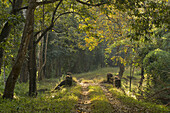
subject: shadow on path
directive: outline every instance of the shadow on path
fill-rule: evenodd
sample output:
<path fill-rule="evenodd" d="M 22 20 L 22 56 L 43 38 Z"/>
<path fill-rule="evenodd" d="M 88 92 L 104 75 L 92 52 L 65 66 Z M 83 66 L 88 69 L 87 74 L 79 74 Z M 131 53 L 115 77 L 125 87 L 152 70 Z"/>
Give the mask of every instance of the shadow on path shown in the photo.
<path fill-rule="evenodd" d="M 76 107 L 76 113 L 91 113 L 91 103 L 88 93 L 89 95 L 89 91 L 88 87 L 90 86 L 97 85 L 97 84 L 89 82 L 81 82 L 80 84 L 82 88 L 81 95 L 81 96 L 78 103 L 75 107 Z"/>

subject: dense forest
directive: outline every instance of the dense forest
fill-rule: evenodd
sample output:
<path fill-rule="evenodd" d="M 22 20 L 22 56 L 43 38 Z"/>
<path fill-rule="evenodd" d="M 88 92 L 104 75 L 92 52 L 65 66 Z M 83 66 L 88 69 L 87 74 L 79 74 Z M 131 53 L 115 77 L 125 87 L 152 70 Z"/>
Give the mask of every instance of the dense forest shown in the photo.
<path fill-rule="evenodd" d="M 109 88 L 114 87 L 113 82 L 99 87 L 91 83 L 90 80 L 98 84 L 99 82 L 104 83 L 105 80 L 101 82 L 101 77 L 106 78 L 107 73 L 110 73 L 117 77 L 121 82 L 121 88 L 115 89 L 113 91 L 122 90 L 127 97 L 135 95 L 136 100 L 141 100 L 145 102 L 149 102 L 169 108 L 170 103 L 170 22 L 170 0 L 0 0 L 0 105 L 0 112 L 42 112 L 48 112 L 48 108 L 46 111 L 41 110 L 29 111 L 28 110 L 24 111 L 4 111 L 3 107 L 7 105 L 7 103 L 15 104 L 13 100 L 19 102 L 28 100 L 22 100 L 23 98 L 27 99 L 28 98 L 35 102 L 41 100 L 39 94 L 41 86 L 44 93 L 47 89 L 49 94 L 53 94 L 52 87 L 55 88 L 55 84 L 59 84 L 69 72 L 76 76 L 73 77 L 78 84 L 64 93 L 70 95 L 70 92 L 78 94 L 75 90 L 82 92 L 88 89 L 90 90 L 96 90 L 96 97 L 103 89 L 104 94 L 102 95 L 111 94 L 113 95 L 110 97 L 106 96 L 107 99 L 112 97 L 119 98 L 118 94 L 109 93 Z M 64 95 L 63 90 L 56 92 L 55 96 L 60 95 L 55 98 L 59 106 L 61 103 L 57 100 Z M 83 83 L 89 83 L 87 88 L 81 87 L 81 82 L 84 79 L 89 79 Z M 60 108 L 49 108 L 49 112 L 60 112 L 55 110 Z M 98 70 L 98 75 L 97 72 L 91 75 L 87 73 L 95 70 Z M 77 112 L 102 112 L 100 111 L 85 111 L 77 110 Z M 51 100 L 47 100 L 52 102 L 52 106 L 56 104 Z M 111 69 L 106 72 L 102 69 Z M 67 104 L 76 104 L 77 101 Z M 19 104 L 17 109 L 20 110 L 21 106 Z M 73 109 L 69 105 L 67 105 L 69 109 Z M 49 85 L 49 81 L 51 81 L 51 86 Z M 46 83 L 46 87 L 42 85 Z M 21 89 L 17 90 L 19 86 Z M 79 95 L 75 98 L 81 97 Z M 108 106 L 112 105 L 111 102 Z M 103 73 L 99 71 L 103 70 Z M 25 88 L 21 86 L 27 86 Z M 114 105 L 118 107 L 120 105 Z M 147 110 L 143 112 L 148 112 Z"/>

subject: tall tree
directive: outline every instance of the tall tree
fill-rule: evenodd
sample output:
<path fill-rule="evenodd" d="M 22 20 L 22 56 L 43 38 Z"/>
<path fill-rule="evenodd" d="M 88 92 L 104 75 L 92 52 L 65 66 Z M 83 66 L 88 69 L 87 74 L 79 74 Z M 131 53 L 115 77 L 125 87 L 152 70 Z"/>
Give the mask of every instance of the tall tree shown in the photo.
<path fill-rule="evenodd" d="M 58 5 L 57 6 L 54 11 L 54 16 L 56 12 L 56 11 L 61 3 L 64 1 L 62 0 L 54 0 L 50 1 L 36 2 L 36 0 L 30 0 L 28 4 L 26 14 L 26 18 L 24 30 L 23 32 L 22 39 L 19 51 L 18 50 L 18 54 L 15 60 L 15 62 L 9 75 L 7 80 L 4 92 L 3 98 L 13 98 L 13 96 L 15 85 L 16 82 L 20 72 L 22 64 L 23 64 L 27 50 L 30 43 L 30 47 L 35 47 L 34 46 L 34 35 L 33 36 L 34 28 L 34 12 L 37 6 L 44 4 L 55 3 L 53 2 L 59 1 Z M 96 4 L 82 1 L 78 0 L 76 0 L 77 2 L 78 3 L 79 3 L 90 6 L 99 6 L 105 4 L 104 2 L 100 2 Z M 53 27 L 55 20 L 53 15 L 52 20 L 52 24 L 43 32 L 41 37 L 39 37 L 39 38 L 35 43 L 38 42 L 39 42 L 44 34 Z M 36 82 L 34 78 L 36 77 L 36 75 L 33 71 L 33 67 L 30 67 L 29 70 L 33 72 L 30 73 L 32 74 L 30 78 L 32 79 L 34 83 Z M 35 86 L 33 86 L 33 90 L 35 90 L 30 94 L 35 94 L 34 91 L 36 90 Z M 67 13 L 68 12 L 61 14 L 58 16 L 60 16 Z M 32 48 L 31 49 L 32 52 Z M 32 56 L 32 53 L 31 54 Z M 30 82 L 31 84 L 31 81 Z"/>
<path fill-rule="evenodd" d="M 26 15 L 26 21 L 23 34 L 21 43 L 20 48 L 18 52 L 18 54 L 12 69 L 12 71 L 11 71 L 9 76 L 7 80 L 4 92 L 3 98 L 8 98 L 12 99 L 13 97 L 14 90 L 15 84 L 19 75 L 21 67 L 25 58 L 25 57 L 27 50 L 31 37 L 33 37 L 33 33 L 34 19 L 34 12 L 36 5 L 35 6 L 36 0 L 30 0 L 29 3 Z"/>
<path fill-rule="evenodd" d="M 10 20 L 8 21 L 4 24 L 4 26 L 1 31 L 0 36 L 0 44 L 6 43 L 4 42 L 6 42 L 11 30 L 12 26 L 11 22 L 12 23 Z M 12 11 L 11 9 L 10 15 L 17 15 L 17 13 L 18 13 L 20 8 L 21 8 L 23 0 L 15 0 L 17 1 L 13 0 L 13 2 L 11 2 L 12 6 Z M 3 58 L 4 48 L 3 48 L 1 44 L 0 48 L 0 75 L 1 73 L 1 69 L 3 62 Z"/>

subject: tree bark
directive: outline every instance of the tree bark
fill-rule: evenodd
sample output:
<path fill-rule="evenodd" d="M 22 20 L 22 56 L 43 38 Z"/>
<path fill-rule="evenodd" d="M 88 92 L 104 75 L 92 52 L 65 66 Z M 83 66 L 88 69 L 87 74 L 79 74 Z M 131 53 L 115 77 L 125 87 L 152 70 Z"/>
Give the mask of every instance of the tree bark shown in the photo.
<path fill-rule="evenodd" d="M 45 38 L 41 39 L 40 51 L 39 49 L 40 53 L 39 51 L 39 64 L 38 75 L 38 79 L 39 81 L 44 79 L 44 76 L 42 70 L 41 72 L 42 68 L 41 70 L 43 63 L 43 48 L 44 42 L 43 44 L 44 39 Z"/>
<path fill-rule="evenodd" d="M 122 65 L 119 61 L 119 67 L 120 71 L 119 69 L 119 75 L 120 79 L 121 79 L 125 70 L 125 67 L 123 63 Z"/>
<path fill-rule="evenodd" d="M 48 32 L 44 37 L 44 41 L 43 39 L 41 43 L 43 44 L 42 45 L 40 49 L 40 53 L 39 58 L 40 58 L 39 62 L 40 60 L 39 65 L 39 73 L 38 71 L 39 75 L 38 73 L 39 80 L 43 80 L 45 77 L 45 72 L 46 58 L 47 53 L 48 39 Z"/>
<path fill-rule="evenodd" d="M 28 63 L 29 77 L 29 96 L 34 97 L 37 95 L 36 80 L 36 51 L 35 38 L 31 38 L 28 51 Z"/>
<path fill-rule="evenodd" d="M 6 78 L 5 69 L 6 71 L 5 65 L 5 61 L 3 61 L 3 67 L 4 79 L 4 87 L 6 83 Z"/>
<path fill-rule="evenodd" d="M 125 68 L 124 63 L 123 65 L 119 59 L 118 63 L 119 69 L 119 78 L 121 79 L 125 70 Z M 117 56 L 119 56 L 119 52 L 120 46 L 118 46 L 117 49 Z"/>
<path fill-rule="evenodd" d="M 28 47 L 29 43 L 31 38 L 33 38 L 33 34 L 34 18 L 34 13 L 36 5 L 34 3 L 37 1 L 35 0 L 30 0 L 29 3 L 26 15 L 26 20 L 24 29 L 21 43 L 19 51 L 14 64 L 8 78 L 6 82 L 5 90 L 4 91 L 3 98 L 8 98 L 13 99 L 14 90 L 15 84 L 18 78 L 21 68 L 22 65 L 24 61 L 25 57 Z"/>
<path fill-rule="evenodd" d="M 62 76 L 61 69 L 61 65 L 60 58 L 56 58 L 56 62 L 55 60 L 56 64 L 55 66 L 56 70 L 56 77 L 61 77 Z"/>
<path fill-rule="evenodd" d="M 142 86 L 144 78 L 144 67 L 142 65 L 141 70 L 141 78 L 139 84 L 139 88 Z"/>
<path fill-rule="evenodd" d="M 25 84 L 28 80 L 29 75 L 28 68 L 28 61 L 26 59 L 22 66 L 20 74 L 20 81 L 19 79 L 20 83 L 24 82 Z"/>

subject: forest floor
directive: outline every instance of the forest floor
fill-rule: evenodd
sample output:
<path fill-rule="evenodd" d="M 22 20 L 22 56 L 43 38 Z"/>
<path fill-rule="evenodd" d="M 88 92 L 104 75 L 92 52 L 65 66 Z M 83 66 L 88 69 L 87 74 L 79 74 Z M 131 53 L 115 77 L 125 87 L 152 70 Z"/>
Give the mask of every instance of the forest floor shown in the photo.
<path fill-rule="evenodd" d="M 138 100 L 127 95 L 120 88 L 118 89 L 114 87 L 113 88 L 113 84 L 109 84 L 101 81 L 106 81 L 106 73 L 112 71 L 114 68 L 106 69 L 101 69 L 94 72 L 85 73 L 83 74 L 73 75 L 73 79 L 78 82 L 71 87 L 62 87 L 58 90 L 54 90 L 55 86 L 59 84 L 65 77 L 59 79 L 54 78 L 50 79 L 45 79 L 37 83 L 38 95 L 36 98 L 29 97 L 28 95 L 29 83 L 17 83 L 15 89 L 14 100 L 4 100 L 0 95 L 0 113 L 170 113 L 170 108 L 164 105 L 156 105 L 158 104 Z M 3 87 L 0 86 L 0 94 L 2 95 Z M 138 75 L 136 75 L 136 80 L 138 79 Z M 134 79 L 134 85 L 136 82 Z"/>
<path fill-rule="evenodd" d="M 79 99 L 78 104 L 77 103 L 75 110 L 76 108 L 76 113 L 91 113 L 91 101 L 89 95 L 89 91 L 88 86 L 96 85 L 98 84 L 92 83 L 85 82 L 85 83 L 82 82 L 80 83 L 81 87 L 81 95 Z"/>
<path fill-rule="evenodd" d="M 89 80 L 84 80 L 87 82 L 83 82 L 79 83 L 81 87 L 81 95 L 78 101 L 78 104 L 75 105 L 76 113 L 142 113 L 140 112 L 147 113 L 153 113 L 156 111 L 152 111 L 151 109 L 144 108 L 146 107 L 136 105 L 135 107 L 133 106 L 129 106 L 120 101 L 120 99 L 119 99 L 112 94 L 107 87 L 106 83 L 92 83 L 87 81 Z M 99 87 L 100 88 L 102 93 L 101 98 L 105 97 L 105 99 L 102 99 L 98 98 L 94 101 L 100 101 L 97 103 L 93 102 L 91 98 L 90 99 L 91 95 L 90 92 L 91 92 L 89 87 L 95 87 Z M 102 104 L 106 102 L 104 101 L 107 101 L 107 104 Z M 99 95 L 97 94 L 93 95 L 95 96 Z M 93 90 L 94 92 L 95 88 Z M 95 89 L 97 90 L 97 88 Z M 100 104 L 102 105 L 99 105 Z"/>

